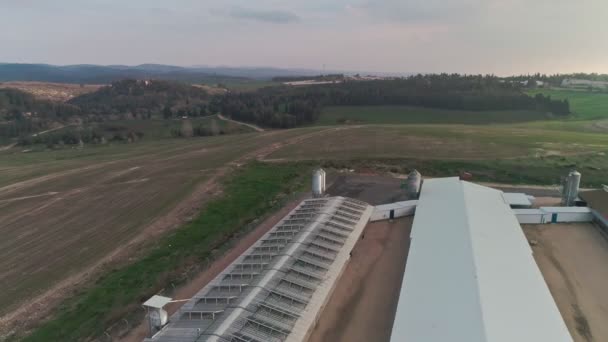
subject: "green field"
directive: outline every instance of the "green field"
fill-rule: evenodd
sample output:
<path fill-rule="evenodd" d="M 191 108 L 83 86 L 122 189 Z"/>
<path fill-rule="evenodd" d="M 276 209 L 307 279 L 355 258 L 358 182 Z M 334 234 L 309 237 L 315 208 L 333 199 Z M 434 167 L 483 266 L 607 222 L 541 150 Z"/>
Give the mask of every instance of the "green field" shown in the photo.
<path fill-rule="evenodd" d="M 558 89 L 536 89 L 527 91 L 528 94 L 532 96 L 539 93 L 550 96 L 555 99 L 568 99 L 571 110 L 574 114 L 573 119 L 589 120 L 602 119 L 608 119 L 608 93 L 602 93 L 582 91 Z"/>
<path fill-rule="evenodd" d="M 567 118 L 553 118 L 543 113 L 532 111 L 464 111 L 405 106 L 332 106 L 324 108 L 316 125 L 357 124 L 493 124 L 512 124 L 523 123 L 560 129 L 575 129 L 581 131 L 589 131 L 604 132 L 608 126 L 608 122 L 602 122 L 598 124 L 582 123 L 571 123 L 578 120 L 595 120 L 608 119 L 608 94 L 602 93 L 570 90 L 544 89 L 528 90 L 529 95 L 534 96 L 538 92 L 556 99 L 568 99 L 573 115 Z"/>
<path fill-rule="evenodd" d="M 481 124 L 504 123 L 513 123 L 531 121 L 545 120 L 549 118 L 543 113 L 532 111 L 470 111 L 450 110 L 420 107 L 402 106 L 333 106 L 324 108 L 316 125 L 357 124 L 382 124 L 386 123 L 401 124 Z"/>

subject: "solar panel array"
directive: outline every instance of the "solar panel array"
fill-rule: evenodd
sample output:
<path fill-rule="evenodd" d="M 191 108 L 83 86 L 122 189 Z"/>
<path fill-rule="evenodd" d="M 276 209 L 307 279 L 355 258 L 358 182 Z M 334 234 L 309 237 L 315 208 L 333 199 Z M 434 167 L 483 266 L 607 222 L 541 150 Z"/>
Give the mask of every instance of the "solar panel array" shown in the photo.
<path fill-rule="evenodd" d="M 172 316 L 168 325 L 148 341 L 171 342 L 211 341 L 272 342 L 302 340 L 316 319 L 322 306 L 319 302 L 325 302 L 356 241 L 371 213 L 371 208 L 366 203 L 343 197 L 332 197 L 305 200 L 242 255 Z"/>

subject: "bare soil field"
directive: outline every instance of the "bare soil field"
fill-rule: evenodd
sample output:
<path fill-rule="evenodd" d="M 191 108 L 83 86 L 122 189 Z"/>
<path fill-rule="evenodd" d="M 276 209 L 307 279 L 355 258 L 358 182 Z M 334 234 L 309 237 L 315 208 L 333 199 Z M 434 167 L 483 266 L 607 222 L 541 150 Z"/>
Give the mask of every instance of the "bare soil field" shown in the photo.
<path fill-rule="evenodd" d="M 63 102 L 70 100 L 71 98 L 95 91 L 104 85 L 85 85 L 62 83 L 38 82 L 18 82 L 0 82 L 0 88 L 14 88 L 31 94 L 39 99 Z"/>
<path fill-rule="evenodd" d="M 395 314 L 409 247 L 409 238 L 413 217 L 394 220 L 393 222 L 383 221 L 368 224 L 364 232 L 364 237 L 356 245 L 352 256 L 330 299 L 310 337 L 309 342 L 341 341 L 356 342 L 380 342 L 389 341 Z"/>
<path fill-rule="evenodd" d="M 3 290 L 0 294 L 0 331 L 15 322 L 23 322 L 41 317 L 62 299 L 104 268 L 136 256 L 142 243 L 154 244 L 154 237 L 178 226 L 195 215 L 205 202 L 220 191 L 217 181 L 232 169 L 256 158 L 263 158 L 278 148 L 324 133 L 318 130 L 303 130 L 296 132 L 269 132 L 212 138 L 192 139 L 185 141 L 165 141 L 163 145 L 150 148 L 122 145 L 126 151 L 70 160 L 37 160 L 11 161 L 12 165 L 0 170 L 0 178 L 7 182 L 0 189 L 0 233 L 4 237 L 0 243 L 0 281 Z M 44 173 L 46 164 L 55 172 Z M 94 154 L 104 150 L 90 150 Z"/>
<path fill-rule="evenodd" d="M 599 342 L 608 341 L 608 290 L 608 267 L 608 241 L 596 226 L 589 224 L 553 224 L 549 225 L 524 225 L 523 230 L 530 241 L 534 240 L 538 243 L 533 248 L 534 256 L 556 302 L 570 332 L 576 342 Z"/>

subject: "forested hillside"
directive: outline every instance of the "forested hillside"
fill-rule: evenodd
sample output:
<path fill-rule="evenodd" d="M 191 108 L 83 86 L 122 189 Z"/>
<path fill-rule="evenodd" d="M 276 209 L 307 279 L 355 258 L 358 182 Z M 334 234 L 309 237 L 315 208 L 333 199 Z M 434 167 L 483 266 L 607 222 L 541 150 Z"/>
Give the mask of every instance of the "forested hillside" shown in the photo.
<path fill-rule="evenodd" d="M 323 106 L 347 105 L 351 106 L 368 105 L 404 105 L 446 109 L 475 111 L 490 110 L 533 110 L 543 112 L 550 112 L 556 115 L 566 115 L 570 113 L 568 100 L 554 100 L 539 94 L 533 97 L 529 96 L 522 92 L 518 84 L 503 82 L 496 76 L 467 76 L 442 74 L 440 75 L 420 75 L 392 80 L 358 81 L 302 87 L 285 87 L 265 88 L 253 93 L 231 93 L 220 100 L 220 108 L 223 113 L 237 119 L 274 127 L 291 127 L 316 121 Z"/>
<path fill-rule="evenodd" d="M 131 118 L 148 119 L 154 116 L 163 116 L 167 118 L 178 116 L 204 116 L 209 114 L 208 104 L 209 96 L 205 90 L 188 84 L 175 82 L 156 80 L 123 80 L 101 88 L 97 91 L 74 98 L 69 103 L 78 106 L 85 114 L 97 116 L 107 116 L 111 115 Z"/>
<path fill-rule="evenodd" d="M 81 124 L 120 120 L 168 119 L 205 116 L 222 113 L 235 119 L 275 128 L 289 128 L 313 123 L 317 121 L 323 108 L 329 106 L 368 106 L 397 105 L 467 111 L 525 110 L 562 116 L 570 113 L 568 100 L 556 100 L 541 94 L 530 96 L 523 92 L 519 82 L 508 82 L 493 76 L 442 75 L 420 75 L 403 78 L 380 80 L 352 81 L 296 87 L 290 86 L 278 86 L 262 88 L 255 91 L 231 92 L 210 95 L 203 88 L 184 83 L 159 80 L 122 80 L 89 93 L 73 98 L 66 103 L 59 103 L 37 100 L 32 96 L 17 90 L 0 89 L 0 135 L 6 138 L 20 137 L 53 127 L 62 126 L 69 122 Z"/>
<path fill-rule="evenodd" d="M 7 138 L 16 137 L 38 131 L 48 128 L 51 122 L 58 122 L 67 120 L 71 117 L 81 115 L 80 109 L 76 106 L 69 104 L 41 100 L 37 100 L 33 95 L 14 89 L 0 89 L 0 136 Z"/>

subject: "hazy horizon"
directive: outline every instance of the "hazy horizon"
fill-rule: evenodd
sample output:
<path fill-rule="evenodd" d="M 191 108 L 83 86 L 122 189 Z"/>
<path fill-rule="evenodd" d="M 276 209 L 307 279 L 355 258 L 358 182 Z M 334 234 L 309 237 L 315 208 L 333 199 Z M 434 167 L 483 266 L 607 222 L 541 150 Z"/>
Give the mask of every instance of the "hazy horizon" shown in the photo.
<path fill-rule="evenodd" d="M 14 1 L 0 0 L 0 20 L 6 28 L 0 31 L 0 61 L 8 63 L 40 63 L 58 65 L 84 64 L 115 65 L 161 64 L 183 66 L 234 67 L 259 67 L 389 73 L 431 73 L 436 72 L 508 75 L 512 74 L 588 72 L 608 73 L 608 43 L 608 22 L 603 17 L 608 11 L 608 2 L 599 0 L 576 2 L 561 0 L 548 1 L 500 0 L 413 0 L 295 1 L 261 0 L 254 3 L 242 0 L 215 2 L 201 2 L 186 0 L 168 3 L 159 0 L 122 2 L 65 0 L 52 2 L 37 0 Z"/>

